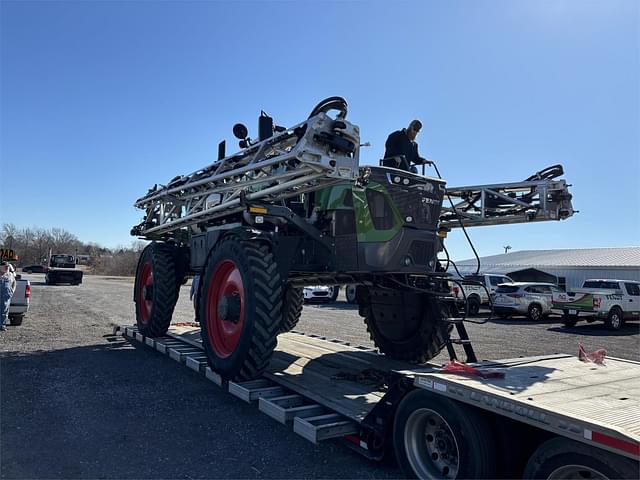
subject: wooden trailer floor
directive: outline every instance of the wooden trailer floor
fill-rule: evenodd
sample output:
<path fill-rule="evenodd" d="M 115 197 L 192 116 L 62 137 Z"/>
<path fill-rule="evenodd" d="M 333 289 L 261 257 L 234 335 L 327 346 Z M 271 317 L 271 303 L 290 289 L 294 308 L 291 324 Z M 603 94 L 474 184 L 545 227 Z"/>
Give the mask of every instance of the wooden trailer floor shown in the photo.
<path fill-rule="evenodd" d="M 324 337 L 307 335 L 293 332 L 278 335 L 278 343 L 269 367 L 264 376 L 357 422 L 361 422 L 385 394 L 385 384 L 392 370 L 408 370 L 416 367 L 415 364 L 393 360 L 379 354 L 375 350 Z M 201 348 L 200 329 L 195 327 L 182 327 L 172 326 L 168 334 Z"/>
<path fill-rule="evenodd" d="M 369 348 L 351 345 L 339 340 L 290 332 L 278 336 L 278 343 L 265 377 L 357 423 L 361 422 L 385 394 L 389 378 L 394 370 L 412 378 L 417 387 L 442 395 L 587 443 L 596 442 L 605 448 L 637 459 L 640 449 L 640 363 L 621 359 L 607 358 L 604 365 L 581 362 L 573 355 L 554 355 L 482 362 L 475 366 L 504 372 L 504 378 L 482 378 L 442 373 L 438 365 L 417 365 L 390 359 Z M 202 350 L 200 329 L 196 327 L 172 326 L 167 335 Z"/>

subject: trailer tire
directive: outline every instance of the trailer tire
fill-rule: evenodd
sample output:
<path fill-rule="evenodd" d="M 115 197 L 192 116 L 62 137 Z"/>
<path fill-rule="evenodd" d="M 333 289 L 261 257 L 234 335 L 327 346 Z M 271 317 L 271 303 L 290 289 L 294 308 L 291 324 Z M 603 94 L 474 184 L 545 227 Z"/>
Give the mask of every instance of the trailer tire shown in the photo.
<path fill-rule="evenodd" d="M 610 329 L 616 331 L 620 330 L 624 325 L 624 318 L 622 310 L 618 306 L 611 308 L 607 317 L 605 321 L 606 326 Z"/>
<path fill-rule="evenodd" d="M 357 289 L 359 312 L 363 317 L 372 341 L 381 352 L 394 359 L 424 363 L 438 355 L 445 346 L 452 328 L 452 324 L 442 321 L 442 317 L 449 316 L 447 308 L 455 308 L 454 306 L 440 303 L 429 295 L 403 291 L 392 291 L 380 289 L 370 289 L 360 285 Z"/>
<path fill-rule="evenodd" d="M 201 285 L 198 315 L 203 343 L 211 368 L 225 379 L 238 381 L 258 378 L 268 365 L 276 345 L 276 338 L 283 319 L 283 286 L 274 256 L 269 245 L 255 241 L 244 241 L 233 234 L 222 240 L 213 250 L 207 262 L 204 275 L 201 279 Z"/>
<path fill-rule="evenodd" d="M 137 264 L 134 292 L 134 297 L 137 327 L 140 333 L 149 337 L 159 337 L 167 333 L 178 297 L 179 290 L 176 286 L 177 281 L 174 260 L 173 246 L 163 243 L 153 242 L 144 249 Z"/>
<path fill-rule="evenodd" d="M 639 464 L 625 457 L 614 455 L 601 449 L 572 440 L 560 437 L 555 437 L 542 444 L 533 454 L 528 461 L 523 474 L 524 479 L 580 478 L 637 479 Z"/>
<path fill-rule="evenodd" d="M 21 325 L 23 321 L 24 315 L 20 314 L 20 315 L 9 316 L 9 323 L 14 326 L 19 326 Z"/>
<path fill-rule="evenodd" d="M 288 286 L 285 292 L 283 304 L 282 322 L 280 327 L 278 333 L 285 333 L 290 331 L 295 328 L 300 318 L 303 308 L 304 300 L 303 289 Z"/>
<path fill-rule="evenodd" d="M 474 296 L 470 296 L 467 300 L 468 310 L 468 314 L 473 316 L 478 315 L 481 305 L 480 299 L 477 296 L 473 295 Z"/>
<path fill-rule="evenodd" d="M 485 416 L 475 408 L 424 390 L 414 390 L 401 401 L 396 412 L 393 429 L 393 443 L 396 456 L 401 468 L 409 477 L 426 479 L 437 478 L 496 478 L 496 458 L 495 443 L 491 428 Z"/>

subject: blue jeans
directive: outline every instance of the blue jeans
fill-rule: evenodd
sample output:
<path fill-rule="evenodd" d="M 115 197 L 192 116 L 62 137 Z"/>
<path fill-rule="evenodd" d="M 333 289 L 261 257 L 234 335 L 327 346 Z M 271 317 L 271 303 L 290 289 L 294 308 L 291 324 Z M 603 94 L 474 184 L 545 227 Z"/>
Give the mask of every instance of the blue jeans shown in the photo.
<path fill-rule="evenodd" d="M 6 324 L 9 311 L 11 300 L 13 293 L 11 289 L 10 282 L 0 282 L 0 326 L 4 326 Z"/>

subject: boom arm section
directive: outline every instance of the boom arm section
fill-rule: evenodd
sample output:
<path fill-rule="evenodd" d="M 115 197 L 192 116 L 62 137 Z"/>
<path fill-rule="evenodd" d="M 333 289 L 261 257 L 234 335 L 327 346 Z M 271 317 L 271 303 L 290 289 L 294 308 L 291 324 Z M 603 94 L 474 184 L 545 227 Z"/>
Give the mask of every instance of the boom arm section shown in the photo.
<path fill-rule="evenodd" d="M 564 173 L 559 164 L 542 171 L 522 182 L 446 188 L 446 192 L 453 203 L 453 208 L 446 201 L 443 205 L 439 226 L 451 229 L 460 227 L 460 221 L 465 227 L 522 223 L 552 220 L 564 220 L 574 214 L 568 184 L 563 180 L 555 179 Z"/>
<path fill-rule="evenodd" d="M 220 160 L 205 168 L 186 176 L 176 177 L 166 186 L 152 188 L 146 195 L 135 202 L 135 207 L 146 210 L 144 221 L 132 229 L 132 235 L 152 238 L 174 233 L 178 230 L 214 221 L 242 210 L 241 198 L 271 202 L 277 201 L 306 192 L 317 190 L 339 182 L 354 181 L 358 175 L 359 149 L 359 128 L 340 117 L 334 120 L 323 111 L 306 121 Z"/>

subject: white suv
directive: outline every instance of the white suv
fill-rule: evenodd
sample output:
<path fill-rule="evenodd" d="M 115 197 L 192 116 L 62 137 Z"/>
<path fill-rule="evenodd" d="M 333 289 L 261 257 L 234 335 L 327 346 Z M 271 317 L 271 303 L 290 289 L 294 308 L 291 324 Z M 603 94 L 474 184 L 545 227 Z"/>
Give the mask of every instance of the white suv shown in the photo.
<path fill-rule="evenodd" d="M 530 320 L 537 321 L 552 312 L 553 304 L 552 300 L 553 294 L 563 292 L 560 288 L 553 284 L 549 283 L 519 282 L 512 282 L 514 283 L 502 284 L 498 286 L 494 300 L 494 313 L 503 318 L 516 314 L 527 315 Z"/>

